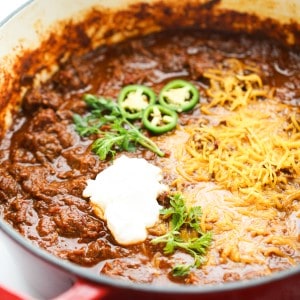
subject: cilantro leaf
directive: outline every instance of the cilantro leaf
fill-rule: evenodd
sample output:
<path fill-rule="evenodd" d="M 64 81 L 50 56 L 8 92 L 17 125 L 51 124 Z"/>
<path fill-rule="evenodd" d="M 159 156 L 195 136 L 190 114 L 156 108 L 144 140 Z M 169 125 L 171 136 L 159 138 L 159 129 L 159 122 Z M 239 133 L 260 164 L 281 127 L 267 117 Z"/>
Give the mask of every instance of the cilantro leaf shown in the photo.
<path fill-rule="evenodd" d="M 95 96 L 87 93 L 84 97 L 85 102 L 90 109 L 90 112 L 84 117 L 74 113 L 73 120 L 75 124 L 75 129 L 80 136 L 88 136 L 94 134 L 101 136 L 96 139 L 92 145 L 92 150 L 98 155 L 101 160 L 105 160 L 109 156 L 114 157 L 118 151 L 126 151 L 133 152 L 138 144 L 150 150 L 160 156 L 164 156 L 164 154 L 153 141 L 142 133 L 139 127 L 129 121 L 122 115 L 120 107 L 115 101 Z"/>
<path fill-rule="evenodd" d="M 165 245 L 163 249 L 165 254 L 170 254 L 174 253 L 176 249 L 180 249 L 193 256 L 195 262 L 191 265 L 185 265 L 181 264 L 173 267 L 172 274 L 175 276 L 186 276 L 193 267 L 199 267 L 204 261 L 204 256 L 212 241 L 212 236 L 210 232 L 204 233 L 201 231 L 200 224 L 200 219 L 202 214 L 202 210 L 200 206 L 193 207 L 188 209 L 181 194 L 176 194 L 170 197 L 170 207 L 161 210 L 161 215 L 170 219 L 170 229 L 167 233 L 152 240 L 153 245 L 154 244 L 164 243 Z M 189 232 L 188 237 L 182 233 L 184 232 Z"/>

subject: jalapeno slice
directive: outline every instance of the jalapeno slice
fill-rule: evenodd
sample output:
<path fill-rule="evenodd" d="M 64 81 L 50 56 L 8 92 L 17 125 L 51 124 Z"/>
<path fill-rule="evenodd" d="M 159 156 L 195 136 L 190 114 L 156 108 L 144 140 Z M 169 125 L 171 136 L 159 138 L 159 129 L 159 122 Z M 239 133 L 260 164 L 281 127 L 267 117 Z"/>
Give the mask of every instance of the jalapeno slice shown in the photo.
<path fill-rule="evenodd" d="M 178 119 L 178 115 L 175 111 L 161 105 L 157 104 L 155 105 L 151 105 L 146 108 L 143 113 L 142 120 L 144 127 L 148 129 L 150 131 L 155 134 L 162 134 L 171 130 L 176 127 Z"/>
<path fill-rule="evenodd" d="M 156 96 L 152 89 L 143 85 L 128 85 L 123 88 L 120 93 L 118 97 L 118 103 L 120 107 L 122 113 L 125 118 L 130 119 L 137 119 L 142 117 L 142 111 L 150 105 L 154 104 L 156 100 Z"/>
<path fill-rule="evenodd" d="M 176 111 L 178 112 L 182 112 L 190 110 L 195 107 L 195 106 L 199 101 L 199 93 L 196 87 L 192 84 L 184 80 L 173 80 L 164 86 L 159 95 L 159 102 L 161 105 Z"/>

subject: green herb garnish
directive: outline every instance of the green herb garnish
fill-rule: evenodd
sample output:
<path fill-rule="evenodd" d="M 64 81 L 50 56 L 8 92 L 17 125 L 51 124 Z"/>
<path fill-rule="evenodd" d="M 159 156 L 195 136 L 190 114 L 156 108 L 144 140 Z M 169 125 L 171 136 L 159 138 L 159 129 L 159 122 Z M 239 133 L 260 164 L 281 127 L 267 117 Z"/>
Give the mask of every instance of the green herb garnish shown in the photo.
<path fill-rule="evenodd" d="M 184 276 L 188 274 L 193 267 L 199 267 L 205 260 L 204 256 L 211 243 L 212 237 L 211 232 L 204 233 L 202 232 L 199 224 L 202 211 L 200 206 L 193 207 L 189 209 L 185 206 L 184 200 L 181 194 L 176 194 L 170 197 L 170 207 L 161 210 L 161 214 L 166 218 L 170 218 L 170 229 L 167 233 L 152 240 L 153 244 L 165 243 L 164 252 L 166 254 L 172 254 L 177 249 L 182 249 L 194 257 L 194 264 L 184 264 L 176 265 L 172 270 L 172 274 L 175 276 Z"/>
<path fill-rule="evenodd" d="M 121 111 L 119 104 L 112 100 L 109 100 L 102 97 L 98 97 L 87 93 L 83 98 L 91 110 L 87 115 L 83 117 L 77 114 L 75 114 L 73 118 L 76 131 L 82 136 L 88 136 L 94 134 L 102 136 L 95 140 L 92 146 L 92 150 L 98 155 L 101 160 L 105 160 L 108 155 L 114 157 L 117 151 L 135 151 L 137 143 L 138 144 L 150 150 L 160 156 L 164 156 L 164 154 L 152 140 L 147 137 L 141 132 L 140 128 L 125 118 Z"/>

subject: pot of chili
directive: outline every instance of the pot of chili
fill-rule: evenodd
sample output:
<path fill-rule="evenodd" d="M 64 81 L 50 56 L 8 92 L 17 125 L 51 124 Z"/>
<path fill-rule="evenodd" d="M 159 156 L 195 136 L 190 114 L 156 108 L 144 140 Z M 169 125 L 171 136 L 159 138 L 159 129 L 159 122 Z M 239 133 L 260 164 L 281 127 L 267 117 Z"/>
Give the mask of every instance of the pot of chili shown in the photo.
<path fill-rule="evenodd" d="M 11 239 L 12 251 L 21 253 L 15 259 L 22 265 L 29 282 L 38 290 L 51 283 L 60 287 L 61 295 L 48 293 L 44 298 L 67 299 L 183 299 L 299 299 L 299 245 L 298 138 L 300 127 L 298 120 L 300 30 L 299 26 L 300 4 L 296 1 L 232 1 L 227 0 L 171 1 L 69 1 L 30 1 L 17 13 L 1 25 L 0 79 L 1 177 L 0 184 L 1 206 L 1 229 Z M 3 290 L 6 299 L 20 299 L 27 298 Z M 148 199 L 154 192 L 154 203 L 140 203 L 144 196 Z M 146 168 L 157 176 L 159 182 L 152 182 Z M 113 205 L 107 202 L 108 195 L 117 195 Z M 112 187 L 103 172 L 113 174 Z M 105 190 L 103 200 L 97 190 Z"/>

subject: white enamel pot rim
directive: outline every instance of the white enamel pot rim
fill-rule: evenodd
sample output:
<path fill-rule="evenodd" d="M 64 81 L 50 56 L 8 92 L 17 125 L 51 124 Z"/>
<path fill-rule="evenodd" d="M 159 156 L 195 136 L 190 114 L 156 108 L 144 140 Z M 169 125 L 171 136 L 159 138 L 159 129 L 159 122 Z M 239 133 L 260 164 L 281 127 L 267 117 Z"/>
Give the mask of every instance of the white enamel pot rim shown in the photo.
<path fill-rule="evenodd" d="M 35 246 L 25 239 L 8 224 L 4 221 L 0 219 L 0 228 L 15 242 L 29 253 L 37 258 L 37 260 L 41 260 L 66 272 L 72 276 L 94 283 L 98 285 L 137 291 L 153 293 L 200 294 L 205 294 L 220 293 L 228 291 L 237 290 L 254 287 L 276 282 L 287 279 L 292 276 L 300 274 L 300 265 L 294 267 L 288 270 L 277 272 L 265 277 L 250 280 L 246 281 L 232 282 L 216 286 L 217 285 L 191 286 L 177 285 L 168 287 L 145 284 L 139 284 L 110 278 L 106 276 L 92 273 L 87 269 L 58 258 Z M 46 4 L 46 0 L 33 0 L 26 3 L 17 11 L 11 16 L 5 20 L 0 25 L 0 57 L 8 53 L 9 47 L 14 48 L 14 42 L 13 38 L 1 51 L 3 37 L 1 41 L 1 29 L 7 25 L 13 16 L 16 20 L 19 16 L 21 24 L 25 17 L 21 14 L 29 6 L 38 2 Z M 295 21 L 299 11 L 300 3 L 293 11 L 286 8 L 283 9 L 285 1 L 273 0 L 277 5 L 277 9 L 282 9 L 284 14 L 282 18 L 283 22 L 290 20 Z M 74 6 L 70 6 L 70 10 L 69 14 L 79 10 L 80 5 L 85 6 L 84 1 L 73 1 Z M 250 1 L 240 1 L 248 4 L 242 10 L 251 9 L 261 1 L 257 0 Z M 91 0 L 85 3 L 94 4 L 98 2 L 106 5 L 109 1 Z M 228 0 L 224 1 L 225 5 L 232 6 L 236 5 L 235 1 Z M 120 2 L 131 2 L 114 0 L 109 2 L 111 6 L 116 6 Z M 24 27 L 20 32 L 15 34 L 20 38 L 24 35 Z M 266 6 L 266 11 L 262 10 L 262 14 L 268 15 L 270 12 Z M 51 15 L 46 16 L 47 22 L 52 23 Z M 71 3 L 71 0 L 64 0 L 65 4 Z M 295 4 L 298 1 L 291 1 Z M 34 14 L 34 9 L 31 14 Z"/>

